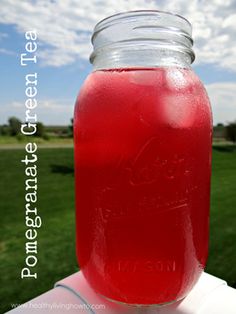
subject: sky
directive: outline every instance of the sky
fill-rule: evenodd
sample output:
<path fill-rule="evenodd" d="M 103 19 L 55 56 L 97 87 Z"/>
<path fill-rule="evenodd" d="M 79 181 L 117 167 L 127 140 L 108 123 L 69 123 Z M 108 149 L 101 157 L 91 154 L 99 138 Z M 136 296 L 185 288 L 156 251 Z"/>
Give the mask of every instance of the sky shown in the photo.
<path fill-rule="evenodd" d="M 87 75 L 93 70 L 89 62 L 89 56 L 92 51 L 90 40 L 94 26 L 100 20 L 110 15 L 128 10 L 153 9 L 168 11 L 182 15 L 190 21 L 193 27 L 194 50 L 196 54 L 196 59 L 192 67 L 204 84 L 211 100 L 214 124 L 221 123 L 226 123 L 236 120 L 236 0 L 139 0 L 118 0 L 114 1 L 102 0 L 20 0 L 1 0 L 0 5 L 0 124 L 6 123 L 10 116 L 19 117 L 23 122 L 25 115 L 25 75 L 30 72 L 36 71 L 38 75 L 37 114 L 38 120 L 47 125 L 68 125 L 73 115 L 74 102 L 81 86 Z M 37 64 L 23 68 L 20 63 L 20 54 L 25 52 L 26 39 L 24 33 L 30 30 L 36 30 L 38 35 Z"/>

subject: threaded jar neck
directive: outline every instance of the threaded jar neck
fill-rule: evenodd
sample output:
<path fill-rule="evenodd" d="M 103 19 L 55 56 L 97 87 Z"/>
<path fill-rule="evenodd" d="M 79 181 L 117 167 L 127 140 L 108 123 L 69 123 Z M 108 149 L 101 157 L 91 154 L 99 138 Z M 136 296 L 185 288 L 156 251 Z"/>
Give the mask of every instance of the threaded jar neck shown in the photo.
<path fill-rule="evenodd" d="M 141 67 L 175 66 L 188 67 L 194 61 L 195 57 L 192 47 L 193 45 L 191 24 L 184 17 L 167 12 L 152 10 L 143 10 L 141 11 L 133 11 L 117 14 L 104 19 L 96 25 L 92 36 L 93 52 L 90 57 L 90 62 L 94 65 L 94 70 L 114 68 Z"/>

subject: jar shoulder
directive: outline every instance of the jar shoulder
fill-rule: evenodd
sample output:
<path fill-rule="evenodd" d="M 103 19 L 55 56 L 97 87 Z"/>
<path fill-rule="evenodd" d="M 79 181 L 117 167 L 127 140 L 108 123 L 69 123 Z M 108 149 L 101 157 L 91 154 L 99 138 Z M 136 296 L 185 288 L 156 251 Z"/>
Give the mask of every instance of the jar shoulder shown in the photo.
<path fill-rule="evenodd" d="M 84 82 L 80 90 L 78 97 L 78 102 L 88 101 L 88 98 L 95 97 L 105 97 L 109 94 L 109 97 L 126 97 L 127 94 L 131 94 L 134 92 L 136 98 L 141 94 L 148 94 L 157 92 L 160 94 L 158 95 L 167 94 L 177 95 L 184 94 L 192 95 L 192 97 L 199 96 L 199 93 L 204 98 L 205 102 L 209 102 L 206 90 L 200 79 L 191 67 L 187 68 L 175 67 L 164 67 L 158 68 L 134 68 L 116 69 L 100 70 L 90 73 Z"/>

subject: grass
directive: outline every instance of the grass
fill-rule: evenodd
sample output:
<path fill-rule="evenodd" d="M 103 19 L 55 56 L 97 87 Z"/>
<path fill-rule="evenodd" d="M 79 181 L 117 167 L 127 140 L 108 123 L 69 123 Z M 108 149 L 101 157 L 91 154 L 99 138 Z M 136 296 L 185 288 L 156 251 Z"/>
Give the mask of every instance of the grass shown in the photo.
<path fill-rule="evenodd" d="M 0 290 L 0 298 L 3 311 L 10 308 L 11 303 L 22 303 L 52 288 L 54 283 L 58 280 L 78 270 L 75 255 L 75 251 L 74 234 L 75 230 L 74 221 L 74 198 L 73 167 L 73 150 L 69 149 L 45 149 L 39 150 L 38 173 L 39 186 L 38 195 L 38 212 L 42 218 L 43 224 L 38 233 L 38 263 L 35 268 L 38 274 L 38 280 L 28 279 L 21 280 L 20 273 L 25 264 L 25 220 L 24 182 L 25 178 L 24 174 L 24 165 L 19 161 L 25 157 L 24 150 L 0 150 L 0 164 L 1 184 L 0 189 L 1 211 L 0 274 L 1 281 Z"/>
<path fill-rule="evenodd" d="M 51 136 L 47 139 L 42 138 L 33 136 L 30 136 L 30 140 L 42 146 L 52 146 L 56 145 L 61 146 L 70 144 L 72 147 L 73 143 L 73 138 L 62 137 L 56 136 Z M 0 136 L 0 147 L 8 148 L 12 148 L 17 147 L 17 148 L 21 147 L 29 141 L 29 136 L 25 136 L 21 134 L 20 135 L 19 137 L 15 136 Z"/>
<path fill-rule="evenodd" d="M 209 257 L 206 271 L 226 280 L 228 284 L 236 288 L 236 146 L 218 146 L 214 145 L 213 150 L 212 178 L 211 191 L 211 218 L 210 223 L 210 246 Z"/>
<path fill-rule="evenodd" d="M 24 165 L 19 161 L 25 157 L 25 150 L 0 150 L 0 202 L 1 226 L 0 259 L 0 276 L 1 280 L 0 291 L 0 299 L 5 301 L 1 304 L 3 312 L 11 308 L 11 303 L 22 303 L 52 288 L 55 282 L 78 270 L 75 255 L 74 233 L 75 229 L 74 220 L 74 188 L 73 165 L 73 150 L 69 148 L 51 149 L 47 148 L 38 150 L 38 177 L 39 181 L 38 200 L 38 211 L 43 220 L 43 224 L 38 233 L 38 263 L 36 268 L 38 275 L 38 280 L 30 279 L 20 279 L 20 272 L 24 264 L 25 255 L 24 251 L 25 241 L 25 232 L 26 228 L 24 222 L 25 213 L 24 208 Z M 228 284 L 236 287 L 236 232 L 235 228 L 236 224 L 236 150 L 231 146 L 224 146 L 220 145 L 214 147 L 213 152 L 211 220 L 210 249 L 207 272 L 227 280 Z"/>

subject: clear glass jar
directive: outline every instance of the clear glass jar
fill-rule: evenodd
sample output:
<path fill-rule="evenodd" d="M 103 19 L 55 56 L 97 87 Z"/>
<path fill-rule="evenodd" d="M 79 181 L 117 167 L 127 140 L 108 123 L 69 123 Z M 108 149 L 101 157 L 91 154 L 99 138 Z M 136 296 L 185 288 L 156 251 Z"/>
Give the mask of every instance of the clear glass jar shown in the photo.
<path fill-rule="evenodd" d="M 118 14 L 107 18 L 96 25 L 92 39 L 94 50 L 90 58 L 95 70 L 89 75 L 81 89 L 75 106 L 74 128 L 76 191 L 77 250 L 78 261 L 82 271 L 90 284 L 96 292 L 110 299 L 131 304 L 163 304 L 176 301 L 185 297 L 197 281 L 205 266 L 207 258 L 210 192 L 212 126 L 211 110 L 208 97 L 202 84 L 191 68 L 195 56 L 192 50 L 191 25 L 187 20 L 180 16 L 165 12 L 153 11 L 135 11 Z"/>

